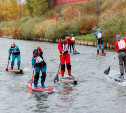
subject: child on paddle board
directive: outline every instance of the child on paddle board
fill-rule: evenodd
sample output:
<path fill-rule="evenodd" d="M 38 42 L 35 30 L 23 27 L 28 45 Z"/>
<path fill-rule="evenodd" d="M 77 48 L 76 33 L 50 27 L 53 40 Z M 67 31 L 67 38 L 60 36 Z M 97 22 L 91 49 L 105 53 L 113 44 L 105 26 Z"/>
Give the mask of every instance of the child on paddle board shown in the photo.
<path fill-rule="evenodd" d="M 122 79 L 124 78 L 123 74 L 124 76 L 124 69 L 126 73 L 126 38 L 123 39 L 122 40 L 120 35 L 117 35 L 116 38 L 115 46 L 115 50 L 118 54 L 119 64 L 121 76 L 119 77 Z"/>
<path fill-rule="evenodd" d="M 97 32 L 96 32 L 92 34 L 96 35 L 97 41 L 97 54 L 99 54 L 99 48 L 101 45 L 102 54 L 104 54 L 103 45 L 102 33 L 100 29 L 98 29 Z"/>
<path fill-rule="evenodd" d="M 9 61 L 12 53 L 12 55 L 11 68 L 12 70 L 13 68 L 16 57 L 17 59 L 18 70 L 19 68 L 20 70 L 20 51 L 18 46 L 17 45 L 16 46 L 14 41 L 13 43 L 12 41 L 11 46 L 9 49 L 9 58 L 8 59 Z"/>
<path fill-rule="evenodd" d="M 37 87 L 38 85 L 38 83 L 40 71 L 42 72 L 41 81 L 41 86 L 44 87 L 45 85 L 44 84 L 46 77 L 46 72 L 47 66 L 43 59 L 42 55 L 43 53 L 40 47 L 36 47 L 38 48 L 34 50 L 33 53 L 32 64 L 33 70 L 35 70 L 34 85 L 34 87 Z"/>
<path fill-rule="evenodd" d="M 75 42 L 74 41 L 67 37 L 65 39 L 65 36 L 62 36 L 59 44 L 58 45 L 58 49 L 60 52 L 61 68 L 61 73 L 62 77 L 64 77 L 65 69 L 65 62 L 66 62 L 68 73 L 69 76 L 73 76 L 71 74 L 71 69 L 70 58 L 70 54 L 68 52 L 68 47 L 71 42 Z"/>

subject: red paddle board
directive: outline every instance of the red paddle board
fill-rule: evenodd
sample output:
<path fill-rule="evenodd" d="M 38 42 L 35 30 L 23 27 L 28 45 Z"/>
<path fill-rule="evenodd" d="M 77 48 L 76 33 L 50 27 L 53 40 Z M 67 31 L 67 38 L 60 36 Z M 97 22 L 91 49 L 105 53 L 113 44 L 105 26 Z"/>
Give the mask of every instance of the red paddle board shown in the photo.
<path fill-rule="evenodd" d="M 32 82 L 32 91 L 35 92 L 40 92 L 50 94 L 54 92 L 53 87 L 51 86 L 47 86 L 43 87 L 39 86 L 36 88 L 35 88 L 33 83 Z M 30 87 L 31 86 L 31 82 L 33 81 L 28 81 L 28 87 Z"/>

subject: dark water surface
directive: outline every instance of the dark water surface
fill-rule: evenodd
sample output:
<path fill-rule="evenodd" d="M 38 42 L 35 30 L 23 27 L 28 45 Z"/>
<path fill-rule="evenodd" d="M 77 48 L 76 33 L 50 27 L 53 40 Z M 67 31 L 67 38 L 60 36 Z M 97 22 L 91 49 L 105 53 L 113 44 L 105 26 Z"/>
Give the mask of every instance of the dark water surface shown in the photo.
<path fill-rule="evenodd" d="M 76 46 L 77 50 L 82 54 L 78 55 L 71 55 L 72 72 L 73 76 L 76 76 L 79 80 L 77 87 L 71 84 L 63 83 L 54 84 L 53 79 L 57 72 L 59 63 L 59 57 L 54 55 L 55 54 L 59 53 L 57 47 L 58 44 L 53 43 L 41 42 L 30 41 L 18 40 L 14 40 L 19 47 L 21 51 L 21 67 L 24 71 L 24 75 L 16 75 L 12 73 L 9 73 L 5 71 L 7 64 L 8 54 L 8 50 L 13 39 L 0 38 L 0 113 L 126 113 L 126 86 L 120 86 L 116 84 L 108 82 L 105 78 L 104 71 L 109 65 L 115 54 L 115 52 L 107 50 L 107 55 L 104 57 L 100 57 L 96 56 L 96 48 L 87 46 L 78 45 Z M 27 92 L 28 89 L 27 84 L 28 80 L 30 80 L 32 76 L 32 68 L 31 64 L 32 52 L 37 45 L 40 45 L 44 52 L 44 57 L 48 67 L 47 70 L 47 74 L 46 85 L 52 85 L 56 91 L 52 94 L 48 95 L 36 94 Z M 117 58 L 111 69 L 119 71 L 118 66 L 118 61 Z"/>

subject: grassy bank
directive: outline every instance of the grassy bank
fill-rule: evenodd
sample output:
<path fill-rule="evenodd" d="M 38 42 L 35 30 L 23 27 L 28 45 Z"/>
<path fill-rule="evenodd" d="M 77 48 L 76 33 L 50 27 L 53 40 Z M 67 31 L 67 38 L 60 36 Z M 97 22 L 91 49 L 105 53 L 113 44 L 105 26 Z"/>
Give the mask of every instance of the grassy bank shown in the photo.
<path fill-rule="evenodd" d="M 75 36 L 75 39 L 78 40 L 89 41 L 96 42 L 96 36 L 92 35 L 94 34 L 88 34 L 90 35 L 85 35 Z"/>
<path fill-rule="evenodd" d="M 125 33 L 126 27 L 126 20 L 125 22 L 126 14 L 126 1 L 120 0 L 118 0 L 116 3 L 115 0 L 99 0 L 99 9 L 100 11 L 98 21 L 95 13 L 96 11 L 96 0 L 89 0 L 89 1 L 77 3 L 73 3 L 64 5 L 62 5 L 62 13 L 63 17 L 60 18 L 59 13 L 59 6 L 56 6 L 49 9 L 48 10 L 43 16 L 34 18 L 29 16 L 24 17 L 21 19 L 15 21 L 11 21 L 5 22 L 0 23 L 0 36 L 6 35 L 7 36 L 18 37 L 24 39 L 40 38 L 57 39 L 58 39 L 63 35 L 69 36 L 72 32 L 75 36 L 76 40 L 83 40 L 95 42 L 96 40 L 95 36 L 91 35 L 94 31 L 92 29 L 96 24 L 97 26 L 96 31 L 99 26 L 103 33 L 104 39 L 106 43 L 114 44 L 115 38 L 116 35 L 119 34 L 123 36 L 121 37 L 126 37 L 126 31 Z"/>

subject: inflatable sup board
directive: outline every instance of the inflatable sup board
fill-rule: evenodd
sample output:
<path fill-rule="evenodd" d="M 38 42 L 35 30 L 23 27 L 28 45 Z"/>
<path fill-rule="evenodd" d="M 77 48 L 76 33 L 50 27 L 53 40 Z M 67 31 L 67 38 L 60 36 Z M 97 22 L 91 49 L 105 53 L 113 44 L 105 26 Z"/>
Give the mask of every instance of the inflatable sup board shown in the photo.
<path fill-rule="evenodd" d="M 35 88 L 33 83 L 32 82 L 32 91 L 35 92 L 40 92 L 50 94 L 54 92 L 53 87 L 51 86 L 45 86 L 43 87 L 39 86 L 36 88 Z M 30 87 L 31 86 L 31 82 L 33 81 L 28 81 L 28 87 Z"/>

